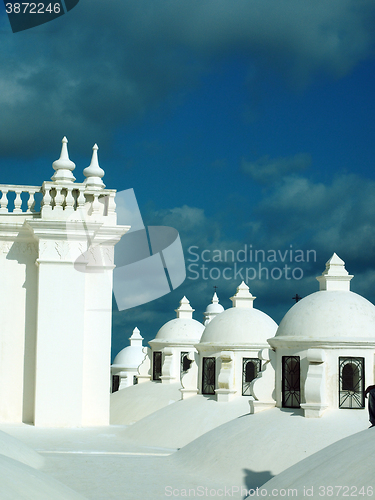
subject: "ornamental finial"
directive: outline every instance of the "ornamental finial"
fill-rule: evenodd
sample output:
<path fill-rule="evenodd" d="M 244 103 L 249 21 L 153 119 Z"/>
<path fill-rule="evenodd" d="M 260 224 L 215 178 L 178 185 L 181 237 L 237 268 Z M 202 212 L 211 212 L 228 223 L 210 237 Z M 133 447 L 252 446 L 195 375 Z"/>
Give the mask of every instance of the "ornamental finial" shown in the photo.
<path fill-rule="evenodd" d="M 93 152 L 91 162 L 89 167 L 85 168 L 83 172 L 86 178 L 85 183 L 87 188 L 94 189 L 101 189 L 105 188 L 105 185 L 101 179 L 104 175 L 104 170 L 99 166 L 98 159 L 98 155 L 97 153 L 98 147 L 96 143 L 93 147 Z"/>
<path fill-rule="evenodd" d="M 53 162 L 52 166 L 55 172 L 51 179 L 53 181 L 57 184 L 73 183 L 76 180 L 72 173 L 75 167 L 75 163 L 71 161 L 69 157 L 67 145 L 68 141 L 65 135 L 62 141 L 62 147 L 60 157 L 59 159 Z"/>

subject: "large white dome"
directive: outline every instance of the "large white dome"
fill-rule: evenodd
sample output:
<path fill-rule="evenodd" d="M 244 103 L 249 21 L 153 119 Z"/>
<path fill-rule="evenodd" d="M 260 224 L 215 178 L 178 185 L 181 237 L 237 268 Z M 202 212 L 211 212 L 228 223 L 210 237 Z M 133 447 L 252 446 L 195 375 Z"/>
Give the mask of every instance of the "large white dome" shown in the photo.
<path fill-rule="evenodd" d="M 336 290 L 330 291 L 325 290 L 313 293 L 295 304 L 286 314 L 281 322 L 276 334 L 276 339 L 295 340 L 327 340 L 338 341 L 359 340 L 375 342 L 375 306 L 363 297 L 353 292 Z"/>
<path fill-rule="evenodd" d="M 277 329 L 277 325 L 273 319 L 264 313 L 254 308 L 247 308 L 233 307 L 216 316 L 206 327 L 201 339 L 201 343 L 208 343 L 224 345 L 241 345 L 268 346 L 267 339 L 275 335 Z"/>
<path fill-rule="evenodd" d="M 176 318 L 169 321 L 161 327 L 156 336 L 154 341 L 173 343 L 190 343 L 194 344 L 199 342 L 204 328 L 203 324 L 193 319 L 187 318 Z"/>

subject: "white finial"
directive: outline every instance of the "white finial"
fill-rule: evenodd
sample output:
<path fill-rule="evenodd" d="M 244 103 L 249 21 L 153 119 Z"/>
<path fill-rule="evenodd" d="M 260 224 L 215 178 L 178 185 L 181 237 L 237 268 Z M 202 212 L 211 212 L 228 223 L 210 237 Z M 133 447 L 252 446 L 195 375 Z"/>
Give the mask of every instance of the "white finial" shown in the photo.
<path fill-rule="evenodd" d="M 177 313 L 177 318 L 192 319 L 192 315 L 194 311 L 194 309 L 190 306 L 190 302 L 185 296 L 181 299 L 179 308 L 174 311 Z"/>
<path fill-rule="evenodd" d="M 246 308 L 252 308 L 253 306 L 253 301 L 254 301 L 256 297 L 252 296 L 253 295 L 249 292 L 249 288 L 242 280 L 242 283 L 237 287 L 237 291 L 235 295 L 229 299 L 233 302 L 232 303 L 233 307 Z"/>
<path fill-rule="evenodd" d="M 86 178 L 85 183 L 87 188 L 94 189 L 102 189 L 106 187 L 101 178 L 104 176 L 104 170 L 99 166 L 98 159 L 98 155 L 97 153 L 98 147 L 96 143 L 93 147 L 93 152 L 91 162 L 89 167 L 85 168 L 83 172 Z"/>
<path fill-rule="evenodd" d="M 51 179 L 53 181 L 57 184 L 73 183 L 76 180 L 72 173 L 75 167 L 75 163 L 70 160 L 67 147 L 68 140 L 65 136 L 62 140 L 62 147 L 60 157 L 58 160 L 54 161 L 52 165 L 55 172 Z"/>
<path fill-rule="evenodd" d="M 217 295 L 216 292 L 215 292 L 211 302 L 212 303 L 207 306 L 205 313 L 204 311 L 204 319 L 203 323 L 206 327 L 212 319 L 217 315 L 224 311 L 223 305 L 219 304 L 219 300 Z"/>
<path fill-rule="evenodd" d="M 142 346 L 143 337 L 140 334 L 140 330 L 136 327 L 135 327 L 131 336 L 129 339 L 130 341 L 130 345 L 133 346 Z"/>
<path fill-rule="evenodd" d="M 331 291 L 333 290 L 350 291 L 350 281 L 353 277 L 353 275 L 349 275 L 348 271 L 345 268 L 345 263 L 335 252 L 330 259 L 326 263 L 326 268 L 322 275 L 316 278 L 320 284 L 320 291 Z"/>

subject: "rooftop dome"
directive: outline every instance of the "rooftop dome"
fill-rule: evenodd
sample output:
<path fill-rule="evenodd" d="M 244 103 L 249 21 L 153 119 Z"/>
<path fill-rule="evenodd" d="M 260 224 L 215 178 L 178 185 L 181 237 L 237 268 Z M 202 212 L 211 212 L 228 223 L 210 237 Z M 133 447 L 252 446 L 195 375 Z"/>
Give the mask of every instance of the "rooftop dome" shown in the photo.
<path fill-rule="evenodd" d="M 222 312 L 224 311 L 224 307 L 220 304 L 219 305 L 219 300 L 217 295 L 215 291 L 212 301 L 207 307 L 205 312 L 208 313 L 212 314 L 213 313 L 217 314 Z"/>
<path fill-rule="evenodd" d="M 375 343 L 375 306 L 367 300 L 354 292 L 338 290 L 334 291 L 322 291 L 316 292 L 299 301 L 288 311 L 281 322 L 275 337 L 279 339 L 307 340 L 322 339 L 339 341 L 340 339 L 371 340 Z"/>
<path fill-rule="evenodd" d="M 283 340 L 288 341 L 323 341 L 339 343 L 341 341 L 347 342 L 354 341 L 375 342 L 375 306 L 360 295 L 350 291 L 350 281 L 353 276 L 349 275 L 344 266 L 344 262 L 334 253 L 326 264 L 326 268 L 322 275 L 317 278 L 320 284 L 320 291 L 312 294 L 296 303 L 286 314 L 281 322 L 274 339 L 270 340 L 271 346 L 275 340 L 275 344 Z"/>
<path fill-rule="evenodd" d="M 120 351 L 116 356 L 112 366 L 115 366 L 127 368 L 138 368 L 141 363 L 145 357 L 145 355 L 139 347 L 135 346 L 128 346 Z"/>
<path fill-rule="evenodd" d="M 219 300 L 217 295 L 216 292 L 215 292 L 211 302 L 207 307 L 204 313 L 204 326 L 207 326 L 212 319 L 218 314 L 222 313 L 224 311 L 224 307 L 220 304 L 219 305 Z"/>
<path fill-rule="evenodd" d="M 201 323 L 193 319 L 187 319 L 177 318 L 172 320 L 171 320 L 161 327 L 154 340 L 165 342 L 196 343 L 200 340 L 204 327 Z"/>
<path fill-rule="evenodd" d="M 131 337 L 129 338 L 130 342 L 130 346 L 126 347 L 119 352 L 116 356 L 113 363 L 112 367 L 116 367 L 131 368 L 136 369 L 141 364 L 145 357 L 145 355 L 142 350 L 142 342 L 143 338 L 140 334 L 139 328 L 135 328 Z"/>
<path fill-rule="evenodd" d="M 234 307 L 226 310 L 212 320 L 205 329 L 201 339 L 201 343 L 207 343 L 225 345 L 241 345 L 268 346 L 267 341 L 268 338 L 274 336 L 277 329 L 277 325 L 273 319 L 264 313 L 256 309 L 234 308 Z"/>
<path fill-rule="evenodd" d="M 233 303 L 233 307 L 226 310 L 212 319 L 205 329 L 201 339 L 201 343 L 206 343 L 224 345 L 237 345 L 268 346 L 267 339 L 275 334 L 277 329 L 277 325 L 274 320 L 264 313 L 258 310 L 253 308 L 253 302 L 255 298 L 251 294 L 247 285 L 243 281 L 237 289 L 237 293 L 231 299 Z"/>
<path fill-rule="evenodd" d="M 169 321 L 160 328 L 154 340 L 150 342 L 151 346 L 153 342 L 178 343 L 187 343 L 191 344 L 198 343 L 201 337 L 204 328 L 203 324 L 193 319 L 192 316 L 193 311 L 187 298 L 183 297 L 180 302 L 180 307 L 176 310 L 177 318 Z"/>

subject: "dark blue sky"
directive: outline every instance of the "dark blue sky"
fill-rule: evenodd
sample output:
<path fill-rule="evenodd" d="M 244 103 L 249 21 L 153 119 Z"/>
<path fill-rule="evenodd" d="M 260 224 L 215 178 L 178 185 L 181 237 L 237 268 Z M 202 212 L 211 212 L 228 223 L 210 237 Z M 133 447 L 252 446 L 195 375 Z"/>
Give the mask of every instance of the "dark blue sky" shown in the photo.
<path fill-rule="evenodd" d="M 305 295 L 319 289 L 315 277 L 323 271 L 325 263 L 335 250 L 353 275 L 352 289 L 375 302 L 375 178 L 374 169 L 375 147 L 375 81 L 374 24 L 375 4 L 369 0 L 322 1 L 278 0 L 131 0 L 81 0 L 77 6 L 61 18 L 31 30 L 13 34 L 1 5 L 0 20 L 0 161 L 1 183 L 40 185 L 52 176 L 51 163 L 58 158 L 62 136 L 68 136 L 70 157 L 77 165 L 75 172 L 78 182 L 83 179 L 82 170 L 89 164 L 92 145 L 98 142 L 100 166 L 107 172 L 104 178 L 107 187 L 122 190 L 133 187 L 146 225 L 170 225 L 179 231 L 187 260 L 191 245 L 199 252 L 250 247 L 267 250 L 314 249 L 317 262 L 290 263 L 304 272 L 301 280 L 254 279 L 247 283 L 257 299 L 255 305 L 279 322 L 292 303 L 293 294 Z M 152 339 L 162 324 L 172 318 L 182 296 L 187 295 L 199 321 L 216 284 L 220 300 L 226 308 L 239 283 L 238 279 L 193 279 L 189 271 L 183 285 L 165 297 L 128 311 L 114 312 L 114 353 L 124 346 L 136 325 L 147 340 Z M 210 263 L 208 267 L 222 269 L 235 263 Z M 269 267 L 282 266 L 278 261 Z"/>

